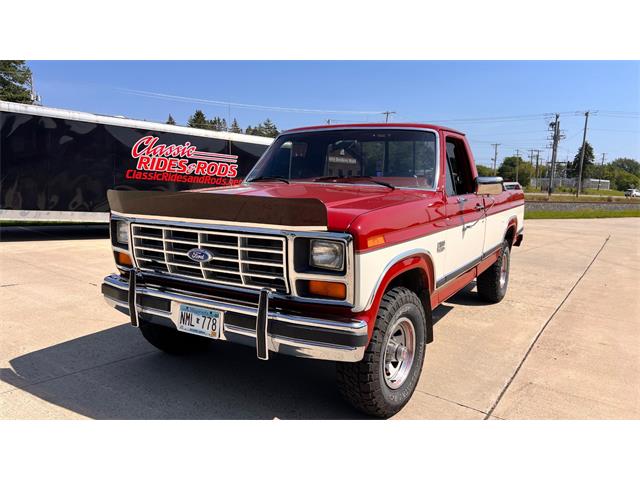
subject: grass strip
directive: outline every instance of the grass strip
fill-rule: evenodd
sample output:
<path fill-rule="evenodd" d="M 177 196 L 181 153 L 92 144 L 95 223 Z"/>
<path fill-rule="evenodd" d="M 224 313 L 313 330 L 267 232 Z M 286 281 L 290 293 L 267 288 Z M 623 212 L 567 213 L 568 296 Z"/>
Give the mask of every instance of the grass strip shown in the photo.
<path fill-rule="evenodd" d="M 561 211 L 550 210 L 530 211 L 525 211 L 524 219 L 578 219 L 601 218 L 615 218 L 636 217 L 640 217 L 640 209 L 636 210 L 616 210 L 594 209 L 579 209 L 581 210 Z"/>

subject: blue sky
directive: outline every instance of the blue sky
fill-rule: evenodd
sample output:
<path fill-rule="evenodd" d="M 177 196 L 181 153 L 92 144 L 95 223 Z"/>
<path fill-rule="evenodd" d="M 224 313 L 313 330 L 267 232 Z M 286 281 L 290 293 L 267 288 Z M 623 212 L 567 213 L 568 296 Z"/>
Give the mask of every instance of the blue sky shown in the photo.
<path fill-rule="evenodd" d="M 608 161 L 623 156 L 640 159 L 640 62 L 598 62 L 422 61 L 409 62 L 389 61 L 372 62 L 224 61 L 124 61 L 30 61 L 37 90 L 46 106 L 165 122 L 169 113 L 182 125 L 197 107 L 208 116 L 228 116 L 228 107 L 181 100 L 136 95 L 126 90 L 134 90 L 201 99 L 276 107 L 322 110 L 366 112 L 397 111 L 392 119 L 398 121 L 436 121 L 467 133 L 478 163 L 488 165 L 493 155 L 492 143 L 500 143 L 499 158 L 534 148 L 543 149 L 540 159 L 547 160 L 547 119 L 543 113 L 561 112 L 561 127 L 566 136 L 559 147 L 559 160 L 574 156 L 581 142 L 584 117 L 574 112 L 588 110 L 598 111 L 590 118 L 588 137 L 599 159 L 602 152 L 606 152 Z M 232 107 L 230 116 L 237 118 L 241 126 L 254 125 L 269 117 L 282 129 L 324 123 L 384 120 L 382 115 L 359 113 L 319 113 Z"/>

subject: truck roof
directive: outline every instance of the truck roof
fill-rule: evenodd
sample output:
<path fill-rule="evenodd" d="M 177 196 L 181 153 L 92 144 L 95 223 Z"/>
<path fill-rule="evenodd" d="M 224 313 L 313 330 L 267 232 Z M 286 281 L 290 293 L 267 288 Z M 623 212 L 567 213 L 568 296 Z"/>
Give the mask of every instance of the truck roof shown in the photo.
<path fill-rule="evenodd" d="M 302 127 L 287 130 L 281 133 L 287 133 L 299 131 L 317 130 L 338 129 L 361 128 L 401 128 L 424 129 L 429 129 L 439 131 L 447 131 L 461 135 L 465 135 L 464 133 L 447 127 L 432 124 L 414 123 L 359 123 L 355 124 L 337 124 L 321 125 Z"/>

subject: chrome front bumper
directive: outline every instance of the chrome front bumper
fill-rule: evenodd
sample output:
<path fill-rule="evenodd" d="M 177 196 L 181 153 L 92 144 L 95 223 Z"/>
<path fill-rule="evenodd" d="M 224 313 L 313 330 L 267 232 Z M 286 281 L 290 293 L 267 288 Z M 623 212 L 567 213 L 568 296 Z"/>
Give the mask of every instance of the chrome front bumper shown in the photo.
<path fill-rule="evenodd" d="M 107 303 L 123 313 L 130 316 L 134 325 L 141 321 L 177 328 L 180 304 L 194 305 L 224 311 L 224 318 L 219 340 L 254 346 L 259 358 L 267 360 L 271 351 L 300 357 L 347 362 L 356 362 L 362 359 L 368 342 L 367 322 L 348 319 L 337 321 L 289 314 L 268 308 L 269 292 L 261 291 L 259 306 L 233 303 L 197 294 L 134 282 L 133 285 L 119 275 L 109 275 L 103 281 L 102 292 Z M 133 316 L 129 306 L 133 306 Z"/>

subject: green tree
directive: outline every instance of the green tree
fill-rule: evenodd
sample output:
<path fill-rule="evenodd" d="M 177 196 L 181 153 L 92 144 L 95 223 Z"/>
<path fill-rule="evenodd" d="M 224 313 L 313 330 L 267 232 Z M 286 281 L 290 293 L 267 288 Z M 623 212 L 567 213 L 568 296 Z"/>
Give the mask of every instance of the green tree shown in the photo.
<path fill-rule="evenodd" d="M 172 125 L 176 125 L 176 123 L 174 119 L 170 113 L 169 116 L 166 122 L 166 124 Z"/>
<path fill-rule="evenodd" d="M 520 157 L 515 156 L 505 157 L 498 170 L 498 175 L 502 177 L 506 181 L 518 181 L 523 186 L 528 186 L 534 173 L 534 169 L 532 168 L 530 163 L 526 162 Z"/>
<path fill-rule="evenodd" d="M 609 180 L 612 188 L 618 190 L 625 190 L 629 188 L 636 188 L 640 187 L 640 177 L 629 172 L 612 163 L 604 166 L 601 178 Z"/>
<path fill-rule="evenodd" d="M 279 133 L 279 132 L 276 125 L 268 118 L 262 123 L 261 128 L 261 135 L 263 136 L 275 138 Z"/>
<path fill-rule="evenodd" d="M 236 119 L 237 118 L 234 118 L 229 131 L 235 133 L 243 133 L 243 132 Z"/>
<path fill-rule="evenodd" d="M 206 122 L 207 124 L 206 128 L 208 129 L 215 130 L 219 130 L 219 118 L 217 117 L 213 117 L 215 118 L 210 119 Z"/>
<path fill-rule="evenodd" d="M 194 128 L 207 129 L 208 125 L 208 122 L 205 115 L 202 111 L 198 109 L 194 113 L 193 115 L 188 118 L 187 125 L 190 127 Z"/>
<path fill-rule="evenodd" d="M 582 172 L 582 180 L 591 176 L 593 169 L 595 157 L 592 146 L 587 141 L 585 144 L 585 151 Z M 574 161 L 567 164 L 567 177 L 577 178 L 579 174 L 581 153 L 582 153 L 582 145 L 574 158 Z"/>
<path fill-rule="evenodd" d="M 611 165 L 621 169 L 633 175 L 640 177 L 640 162 L 633 159 L 627 158 L 616 158 L 611 164 Z"/>
<path fill-rule="evenodd" d="M 481 165 L 476 164 L 476 168 L 478 173 L 478 176 L 493 176 L 493 170 L 492 168 Z"/>
<path fill-rule="evenodd" d="M 28 104 L 32 104 L 34 100 L 31 94 L 32 74 L 30 69 L 26 66 L 26 62 L 21 60 L 0 60 L 0 100 Z"/>
<path fill-rule="evenodd" d="M 227 125 L 226 120 L 217 116 L 207 121 L 207 125 L 205 128 L 217 131 L 226 131 L 227 129 Z"/>

